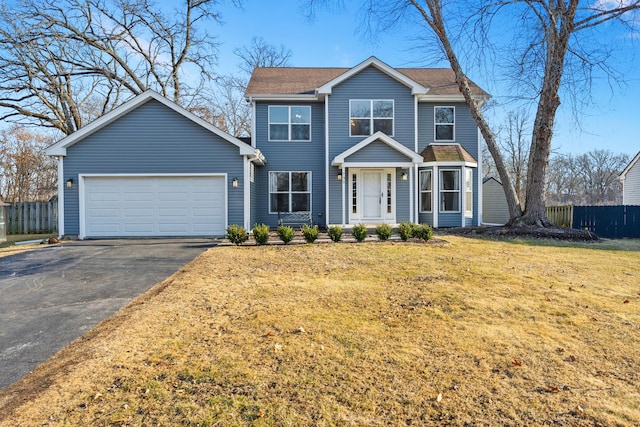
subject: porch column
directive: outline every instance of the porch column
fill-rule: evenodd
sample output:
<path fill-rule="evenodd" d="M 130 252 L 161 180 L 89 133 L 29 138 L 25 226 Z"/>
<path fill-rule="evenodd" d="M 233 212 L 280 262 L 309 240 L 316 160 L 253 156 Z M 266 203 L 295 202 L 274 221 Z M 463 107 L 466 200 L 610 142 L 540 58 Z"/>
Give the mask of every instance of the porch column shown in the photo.
<path fill-rule="evenodd" d="M 346 226 L 346 189 L 345 187 L 349 177 L 346 174 L 346 170 L 341 164 L 340 169 L 340 173 L 342 174 L 341 189 L 341 195 L 342 217 L 342 226 Z"/>
<path fill-rule="evenodd" d="M 414 187 L 414 179 L 413 168 L 408 168 L 409 179 L 409 183 L 410 189 L 409 187 L 410 207 L 409 205 L 410 212 L 410 216 L 409 221 L 413 223 L 415 223 L 414 216 L 414 200 L 415 196 Z"/>
<path fill-rule="evenodd" d="M 433 176 L 432 199 L 432 214 L 433 228 L 438 228 L 438 221 L 439 207 L 438 203 L 439 197 L 439 177 L 438 166 L 434 164 L 433 169 Z"/>

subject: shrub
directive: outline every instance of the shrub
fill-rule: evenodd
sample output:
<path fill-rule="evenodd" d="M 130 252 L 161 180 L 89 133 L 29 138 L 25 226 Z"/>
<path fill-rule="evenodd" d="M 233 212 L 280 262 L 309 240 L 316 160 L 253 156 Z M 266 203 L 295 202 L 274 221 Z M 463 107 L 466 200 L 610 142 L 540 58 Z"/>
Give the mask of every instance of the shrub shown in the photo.
<path fill-rule="evenodd" d="M 367 236 L 367 230 L 366 226 L 362 224 L 359 224 L 354 226 L 352 230 L 352 234 L 357 241 L 360 242 L 364 241 Z"/>
<path fill-rule="evenodd" d="M 381 224 L 376 227 L 375 231 L 380 241 L 385 241 L 389 239 L 391 237 L 392 233 L 392 229 L 390 225 L 386 224 Z"/>
<path fill-rule="evenodd" d="M 288 226 L 281 226 L 283 225 L 277 227 L 277 233 L 280 239 L 281 240 L 286 244 L 287 244 L 293 240 L 295 233 L 292 227 Z"/>
<path fill-rule="evenodd" d="M 311 226 L 307 225 L 309 224 L 304 224 L 301 229 L 304 238 L 307 243 L 312 243 L 317 239 L 319 234 L 318 227 L 317 225 Z"/>
<path fill-rule="evenodd" d="M 330 226 L 328 229 L 328 234 L 330 238 L 333 242 L 338 242 L 342 239 L 341 238 L 343 231 L 342 232 L 342 227 L 338 225 L 334 226 Z"/>
<path fill-rule="evenodd" d="M 408 222 L 402 222 L 398 227 L 398 233 L 400 237 L 403 241 L 407 241 L 409 238 L 413 237 L 414 233 L 415 224 Z"/>
<path fill-rule="evenodd" d="M 421 225 L 416 225 L 414 228 L 413 236 L 422 240 L 426 241 L 430 240 L 433 236 L 433 231 L 432 227 L 427 224 L 419 224 Z"/>
<path fill-rule="evenodd" d="M 244 227 L 240 226 L 236 224 L 231 224 L 226 230 L 226 237 L 230 242 L 234 244 L 239 245 L 243 243 L 248 239 L 248 235 Z"/>
<path fill-rule="evenodd" d="M 255 224 L 253 230 L 253 235 L 255 240 L 258 245 L 263 245 L 267 243 L 269 239 L 269 233 L 270 229 L 268 225 L 264 224 Z"/>

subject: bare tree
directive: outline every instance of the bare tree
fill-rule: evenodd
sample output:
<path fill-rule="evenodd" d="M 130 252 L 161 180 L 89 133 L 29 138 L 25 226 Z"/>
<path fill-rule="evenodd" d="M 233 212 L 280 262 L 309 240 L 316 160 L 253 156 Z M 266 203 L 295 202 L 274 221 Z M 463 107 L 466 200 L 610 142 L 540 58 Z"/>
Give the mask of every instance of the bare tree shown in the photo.
<path fill-rule="evenodd" d="M 578 38 L 579 34 L 589 33 L 601 26 L 620 24 L 630 29 L 631 12 L 640 9 L 640 0 L 599 0 L 587 5 L 577 0 L 541 0 L 485 1 L 473 3 L 477 8 L 470 13 L 468 19 L 459 19 L 462 9 L 457 1 L 446 20 L 442 0 L 367 0 L 362 3 L 368 20 L 382 22 L 384 26 L 401 25 L 412 12 L 416 12 L 439 42 L 438 47 L 454 71 L 459 89 L 493 157 L 507 197 L 512 225 L 551 226 L 545 212 L 545 181 L 556 115 L 560 102 L 559 90 L 562 82 L 576 79 L 578 65 L 582 68 L 587 83 L 593 69 L 604 70 L 610 78 L 616 76 L 606 65 L 608 51 L 598 52 L 591 50 L 594 43 Z M 525 207 L 524 213 L 519 207 L 518 198 L 493 133 L 482 113 L 479 102 L 471 94 L 468 77 L 457 53 L 464 48 L 454 49 L 454 42 L 468 35 L 474 43 L 487 44 L 492 33 L 491 25 L 500 13 L 508 14 L 507 24 L 514 25 L 513 32 L 518 34 L 518 43 L 513 42 L 510 48 L 515 58 L 514 62 L 522 71 L 521 76 L 526 76 L 526 82 L 535 94 L 537 105 L 530 146 Z M 313 8 L 330 0 L 307 0 L 307 6 Z M 567 64 L 572 65 L 567 74 L 565 68 Z"/>
<path fill-rule="evenodd" d="M 0 194 L 4 194 L 5 200 L 14 202 L 35 201 L 46 201 L 56 194 L 56 182 L 57 178 L 56 163 L 50 158 L 44 154 L 43 149 L 51 142 L 50 138 L 31 132 L 24 128 L 15 125 L 0 132 Z"/>
<path fill-rule="evenodd" d="M 528 115 L 523 109 L 518 111 L 511 111 L 507 114 L 507 118 L 505 126 L 499 130 L 498 136 L 499 144 L 505 157 L 508 172 L 512 180 L 517 197 L 521 204 L 525 201 L 526 182 L 529 147 L 527 141 L 530 137 L 531 131 L 530 131 Z"/>
<path fill-rule="evenodd" d="M 211 95 L 215 111 L 210 112 L 211 116 L 216 118 L 216 126 L 237 137 L 246 137 L 251 135 L 251 105 L 245 101 L 244 95 L 248 82 L 249 77 L 255 67 L 285 67 L 290 65 L 291 51 L 283 46 L 277 47 L 269 44 L 263 39 L 254 37 L 250 46 L 243 47 L 234 49 L 234 53 L 241 61 L 238 66 L 244 73 L 240 75 L 229 75 L 220 77 L 217 81 L 217 87 Z"/>
<path fill-rule="evenodd" d="M 246 46 L 234 49 L 234 54 L 242 60 L 238 67 L 250 76 L 255 67 L 288 67 L 292 54 L 291 50 L 282 45 L 277 47 L 266 42 L 263 38 L 253 37 L 250 46 Z"/>
<path fill-rule="evenodd" d="M 196 98 L 201 87 L 211 78 L 217 55 L 215 38 L 203 30 L 207 22 L 218 21 L 219 17 L 214 8 L 218 0 L 183 0 L 173 13 L 166 13 L 150 0 L 16 0 L 10 7 L 5 4 L 0 7 L 0 119 L 52 128 L 69 135 L 82 126 L 87 119 L 107 112 L 132 95 L 153 89 L 186 107 Z"/>
<path fill-rule="evenodd" d="M 549 170 L 550 170 L 547 187 L 547 198 L 551 204 L 600 205 L 613 205 L 622 203 L 622 187 L 618 178 L 620 173 L 629 162 L 629 157 L 625 154 L 615 154 L 609 150 L 595 150 L 576 156 L 570 154 L 558 155 L 551 158 Z"/>

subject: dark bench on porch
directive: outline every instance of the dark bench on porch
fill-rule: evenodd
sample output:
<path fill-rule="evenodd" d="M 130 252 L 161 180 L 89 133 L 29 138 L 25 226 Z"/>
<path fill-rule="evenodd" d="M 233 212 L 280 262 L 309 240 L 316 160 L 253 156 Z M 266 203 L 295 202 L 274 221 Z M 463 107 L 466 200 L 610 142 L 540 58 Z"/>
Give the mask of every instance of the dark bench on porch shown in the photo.
<path fill-rule="evenodd" d="M 278 225 L 287 226 L 298 226 L 300 227 L 305 224 L 312 225 L 311 211 L 284 212 L 278 211 Z"/>

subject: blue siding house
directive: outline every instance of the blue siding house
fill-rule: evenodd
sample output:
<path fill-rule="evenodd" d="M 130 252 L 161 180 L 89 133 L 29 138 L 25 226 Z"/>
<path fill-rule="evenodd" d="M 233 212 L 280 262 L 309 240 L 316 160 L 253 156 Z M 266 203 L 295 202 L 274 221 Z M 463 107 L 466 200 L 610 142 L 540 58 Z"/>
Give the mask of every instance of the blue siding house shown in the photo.
<path fill-rule="evenodd" d="M 481 152 L 481 137 L 455 82 L 455 77 L 451 69 L 393 68 L 372 56 L 353 68 L 255 68 L 246 91 L 246 99 L 252 103 L 254 113 L 251 146 L 261 151 L 269 161 L 262 167 L 256 168 L 256 180 L 261 183 L 255 196 L 258 207 L 252 220 L 276 226 L 279 212 L 310 211 L 314 222 L 321 225 L 396 224 L 405 221 L 427 223 L 435 227 L 479 225 L 481 221 L 481 173 L 478 159 Z M 484 102 L 489 96 L 480 88 L 472 84 L 472 91 L 478 102 Z"/>
<path fill-rule="evenodd" d="M 427 223 L 435 227 L 480 225 L 482 213 L 480 167 L 481 137 L 458 89 L 451 69 L 393 68 L 373 56 L 353 68 L 255 68 L 245 94 L 253 109 L 251 143 L 237 139 L 152 91 L 145 92 L 48 148 L 46 153 L 58 159 L 59 235 L 82 238 L 168 236 L 202 236 L 223 235 L 228 224 L 240 224 L 249 229 L 256 223 L 266 223 L 275 228 L 282 213 L 306 212 L 317 225 L 396 224 L 405 221 Z M 489 96 L 481 89 L 472 84 L 473 93 L 481 103 Z"/>

